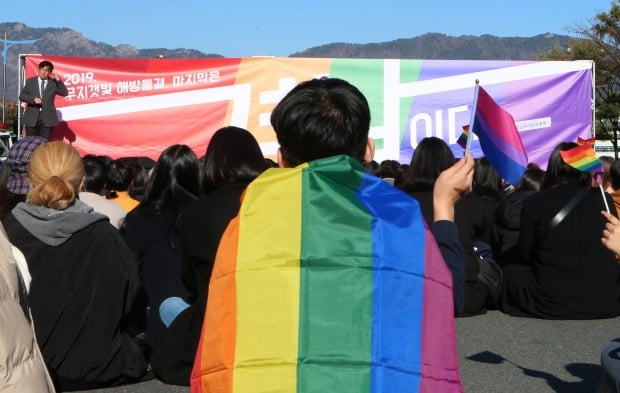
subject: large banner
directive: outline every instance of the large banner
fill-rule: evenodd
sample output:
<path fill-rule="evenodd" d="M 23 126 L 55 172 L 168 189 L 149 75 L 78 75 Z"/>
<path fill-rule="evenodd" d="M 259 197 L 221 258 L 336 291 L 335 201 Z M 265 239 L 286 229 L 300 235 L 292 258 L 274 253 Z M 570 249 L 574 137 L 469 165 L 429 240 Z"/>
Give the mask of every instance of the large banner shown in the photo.
<path fill-rule="evenodd" d="M 25 77 L 37 75 L 38 63 L 44 59 L 52 61 L 56 71 L 69 89 L 69 96 L 56 98 L 61 124 L 53 130 L 53 138 L 69 141 L 82 153 L 104 154 L 114 158 L 126 156 L 148 156 L 156 160 L 162 150 L 174 143 L 188 144 L 201 157 L 213 133 L 222 126 L 233 125 L 248 129 L 254 134 L 267 156 L 274 156 L 278 145 L 269 121 L 271 111 L 280 99 L 298 83 L 311 78 L 327 76 L 345 79 L 357 86 L 368 98 L 372 117 L 370 134 L 377 142 L 376 160 L 393 159 L 408 163 L 417 144 L 425 136 L 438 136 L 450 144 L 456 156 L 462 156 L 463 150 L 456 143 L 464 125 L 469 124 L 474 90 L 476 80 L 515 118 L 530 160 L 545 166 L 549 153 L 557 143 L 591 137 L 593 116 L 593 67 L 591 61 L 551 62 L 331 59 L 277 58 L 151 59 L 115 59 L 42 56 L 24 57 Z M 475 139 L 471 149 L 476 157 L 483 155 Z"/>

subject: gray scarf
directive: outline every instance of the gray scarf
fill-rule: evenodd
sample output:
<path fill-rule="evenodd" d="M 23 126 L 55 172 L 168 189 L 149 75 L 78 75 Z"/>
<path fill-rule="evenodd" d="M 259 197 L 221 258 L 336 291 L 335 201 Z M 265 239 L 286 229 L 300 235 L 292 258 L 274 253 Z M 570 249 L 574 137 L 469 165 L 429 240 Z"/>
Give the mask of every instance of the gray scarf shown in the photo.
<path fill-rule="evenodd" d="M 75 203 L 64 210 L 57 210 L 28 203 L 21 202 L 12 210 L 12 214 L 21 225 L 36 238 L 47 245 L 55 247 L 64 243 L 76 232 L 98 221 L 109 219 L 104 215 L 94 212 L 93 208 L 76 199 Z"/>

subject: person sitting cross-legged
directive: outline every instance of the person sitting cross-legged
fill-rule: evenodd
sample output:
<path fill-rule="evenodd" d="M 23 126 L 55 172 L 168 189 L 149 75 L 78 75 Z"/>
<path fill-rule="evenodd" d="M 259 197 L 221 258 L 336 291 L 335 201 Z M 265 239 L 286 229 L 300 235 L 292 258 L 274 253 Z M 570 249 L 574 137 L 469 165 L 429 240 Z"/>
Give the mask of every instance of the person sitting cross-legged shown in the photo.
<path fill-rule="evenodd" d="M 270 115 L 280 146 L 278 158 L 281 168 L 268 169 L 245 189 L 238 215 L 229 224 L 220 241 L 210 281 L 205 317 L 190 383 L 192 391 L 227 392 L 238 391 L 265 392 L 275 391 L 404 392 L 418 391 L 463 392 L 458 369 L 454 331 L 452 276 L 449 266 L 457 269 L 456 280 L 463 283 L 464 252 L 458 241 L 454 224 L 454 203 L 471 188 L 473 161 L 470 155 L 445 171 L 436 183 L 435 219 L 430 232 L 415 200 L 377 177 L 367 174 L 362 163 L 372 160 L 375 143 L 369 138 L 370 112 L 366 97 L 355 87 L 342 79 L 328 78 L 304 81 L 285 96 Z"/>
<path fill-rule="evenodd" d="M 35 150 L 28 165 L 28 179 L 32 186 L 27 195 L 26 202 L 19 203 L 5 219 L 4 224 L 9 240 L 23 252 L 32 278 L 28 298 L 32 313 L 36 335 L 43 357 L 55 383 L 61 391 L 88 389 L 136 382 L 145 378 L 152 378 L 140 341 L 135 340 L 131 328 L 145 306 L 138 273 L 138 262 L 121 237 L 120 232 L 110 224 L 106 216 L 94 212 L 92 208 L 77 199 L 79 186 L 84 175 L 81 157 L 73 147 L 62 142 L 48 142 Z"/>

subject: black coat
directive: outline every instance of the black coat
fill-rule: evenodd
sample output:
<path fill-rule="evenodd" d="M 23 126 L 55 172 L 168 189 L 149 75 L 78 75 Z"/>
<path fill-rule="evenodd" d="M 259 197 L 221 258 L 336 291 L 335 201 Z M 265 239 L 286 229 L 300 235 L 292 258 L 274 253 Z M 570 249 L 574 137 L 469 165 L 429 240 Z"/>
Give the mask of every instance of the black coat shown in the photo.
<path fill-rule="evenodd" d="M 134 381 L 145 373 L 147 363 L 141 349 L 123 329 L 131 324 L 137 313 L 143 306 L 136 259 L 124 242 L 117 230 L 107 221 L 98 221 L 75 233 L 65 242 L 53 248 L 37 239 L 9 213 L 3 222 L 10 241 L 24 253 L 32 278 L 29 298 L 36 334 L 43 356 L 55 382 L 62 390 L 95 388 Z"/>
<path fill-rule="evenodd" d="M 516 191 L 510 194 L 500 203 L 495 212 L 495 230 L 493 233 L 492 245 L 499 262 L 501 262 L 503 254 L 512 248 L 516 246 L 518 240 L 521 224 L 521 211 L 524 200 L 537 191 L 528 190 L 526 191 Z"/>
<path fill-rule="evenodd" d="M 491 234 L 493 230 L 493 213 L 497 206 L 498 202 L 481 198 L 478 194 L 471 192 L 456 203 L 455 208 L 455 217 L 454 221 L 457 227 L 459 239 L 467 256 L 465 271 L 466 282 L 476 282 L 478 278 L 479 266 L 477 260 L 473 253 L 473 245 L 475 241 L 481 241 L 490 244 L 491 240 Z M 433 222 L 433 202 L 432 191 L 416 191 L 408 193 L 412 196 L 419 202 L 424 217 L 429 225 Z"/>
<path fill-rule="evenodd" d="M 178 214 L 174 213 L 166 214 L 156 212 L 152 206 L 139 206 L 126 216 L 121 231 L 124 239 L 129 247 L 139 259 L 139 266 L 140 278 L 148 298 L 148 306 L 146 314 L 146 338 L 151 348 L 156 347 L 159 340 L 166 328 L 159 315 L 159 305 L 166 299 L 170 297 L 186 298 L 189 294 L 182 281 L 181 255 L 178 243 L 178 236 L 176 232 L 176 221 Z"/>
<path fill-rule="evenodd" d="M 183 282 L 190 291 L 192 305 L 181 313 L 174 321 L 153 351 L 151 358 L 152 367 L 157 377 L 167 383 L 179 385 L 189 385 L 189 379 L 201 332 L 208 291 L 208 285 L 220 239 L 230 220 L 236 216 L 240 207 L 240 197 L 247 184 L 235 183 L 222 186 L 186 207 L 182 212 L 179 222 L 180 241 L 182 253 Z"/>
<path fill-rule="evenodd" d="M 521 214 L 521 229 L 516 251 L 510 255 L 509 264 L 504 267 L 503 310 L 513 314 L 525 314 L 542 318 L 559 319 L 584 319 L 610 317 L 620 314 L 620 270 L 614 255 L 601 244 L 601 235 L 606 221 L 599 211 L 606 209 L 599 189 L 590 189 L 579 203 L 554 229 L 549 230 L 549 223 L 579 189 L 578 185 L 566 184 L 538 192 L 525 200 Z M 612 213 L 617 214 L 610 196 L 606 195 Z"/>
<path fill-rule="evenodd" d="M 465 253 L 465 282 L 463 315 L 473 315 L 484 311 L 487 305 L 488 290 L 478 278 L 480 268 L 479 259 L 474 253 L 474 242 L 479 241 L 490 244 L 493 227 L 493 214 L 498 202 L 493 200 L 484 199 L 475 193 L 471 192 L 459 200 L 455 206 L 455 217 L 454 222 L 457 228 L 459 240 Z M 434 215 L 432 190 L 408 192 L 420 203 L 423 216 L 429 225 L 433 222 Z"/>

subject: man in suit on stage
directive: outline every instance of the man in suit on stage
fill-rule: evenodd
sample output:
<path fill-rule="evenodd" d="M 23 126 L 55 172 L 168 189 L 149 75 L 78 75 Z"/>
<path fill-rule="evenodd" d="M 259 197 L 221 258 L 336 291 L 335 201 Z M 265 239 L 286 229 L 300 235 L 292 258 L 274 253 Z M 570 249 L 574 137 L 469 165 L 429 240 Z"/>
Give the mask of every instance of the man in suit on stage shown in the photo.
<path fill-rule="evenodd" d="M 28 136 L 41 136 L 49 141 L 52 128 L 59 123 L 54 102 L 56 95 L 63 96 L 68 96 L 68 90 L 57 74 L 53 73 L 53 64 L 46 60 L 39 63 L 39 76 L 27 79 L 25 85 L 21 91 L 19 96 L 19 100 L 27 103 L 27 107 L 24 113 L 23 120 Z"/>

